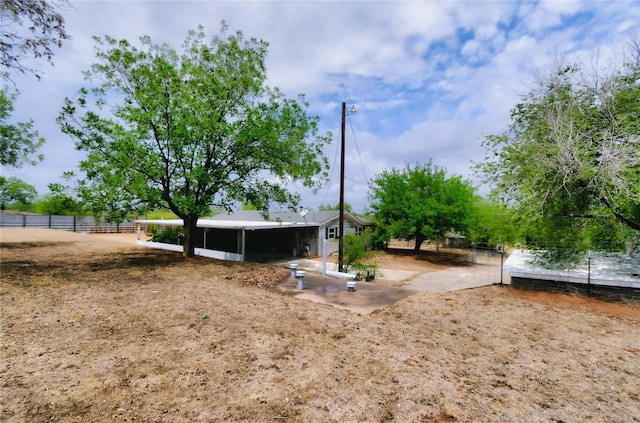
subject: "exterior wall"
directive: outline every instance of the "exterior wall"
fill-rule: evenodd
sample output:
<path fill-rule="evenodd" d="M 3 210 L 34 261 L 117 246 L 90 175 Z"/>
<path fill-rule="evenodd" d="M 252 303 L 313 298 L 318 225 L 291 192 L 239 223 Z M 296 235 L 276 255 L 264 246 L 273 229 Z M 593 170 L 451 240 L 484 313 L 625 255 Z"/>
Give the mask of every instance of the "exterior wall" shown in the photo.
<path fill-rule="evenodd" d="M 195 254 L 200 256 L 229 261 L 244 261 L 244 257 L 242 254 L 238 254 L 225 251 L 202 249 L 204 248 L 195 248 Z M 136 241 L 137 245 L 153 248 L 179 252 L 183 252 L 183 246 L 163 243 L 143 241 L 140 240 Z"/>
<path fill-rule="evenodd" d="M 331 238 L 326 238 L 327 232 L 327 226 L 321 226 L 317 232 L 317 246 L 316 248 L 318 252 L 317 256 L 322 256 L 322 248 L 323 240 L 327 239 L 327 255 L 330 255 L 339 251 L 339 242 L 337 237 Z M 339 227 L 336 224 L 336 234 Z"/>
<path fill-rule="evenodd" d="M 339 217 L 328 222 L 320 227 L 319 235 L 321 239 L 327 238 L 328 239 L 333 239 L 330 237 L 331 231 L 330 229 L 334 229 L 334 232 L 337 237 L 339 230 Z M 358 228 L 362 228 L 362 226 L 358 226 L 348 219 L 344 219 L 344 229 L 345 235 L 351 233 L 357 233 Z"/>
<path fill-rule="evenodd" d="M 324 239 L 328 239 L 327 250 L 327 255 L 338 252 L 339 248 L 338 236 L 339 230 L 339 218 L 336 218 L 319 227 L 317 242 L 317 254 L 318 256 L 322 255 L 322 242 Z M 365 226 L 358 225 L 347 219 L 344 220 L 344 229 L 345 235 L 352 233 L 358 233 L 364 230 Z M 335 236 L 331 235 L 335 234 Z"/>
<path fill-rule="evenodd" d="M 337 238 L 335 239 L 328 240 L 327 247 L 327 255 L 333 254 L 334 253 L 338 253 L 339 249 L 339 241 Z"/>
<path fill-rule="evenodd" d="M 311 226 L 301 225 L 289 225 L 285 227 L 266 229 L 245 229 L 246 243 L 242 245 L 242 230 L 217 228 L 198 228 L 195 241 L 195 248 L 207 251 L 218 251 L 241 255 L 243 259 L 267 257 L 274 255 L 283 255 L 290 256 L 295 253 L 299 257 L 306 248 L 310 257 L 317 257 L 322 256 L 323 240 L 329 236 L 328 243 L 328 254 L 338 251 L 339 218 L 337 216 L 319 227 L 311 222 Z M 352 221 L 350 215 L 345 217 L 344 226 L 345 235 L 352 233 L 360 234 L 365 229 L 358 220 Z M 139 229 L 144 223 L 138 222 Z M 140 239 L 140 232 L 138 228 L 138 239 Z"/>
<path fill-rule="evenodd" d="M 300 256 L 303 250 L 308 247 L 308 256 L 310 257 L 319 256 L 321 253 L 321 245 L 319 244 L 318 231 L 314 228 L 302 228 L 296 230 L 297 243 L 294 248 L 295 248 L 298 256 Z"/>

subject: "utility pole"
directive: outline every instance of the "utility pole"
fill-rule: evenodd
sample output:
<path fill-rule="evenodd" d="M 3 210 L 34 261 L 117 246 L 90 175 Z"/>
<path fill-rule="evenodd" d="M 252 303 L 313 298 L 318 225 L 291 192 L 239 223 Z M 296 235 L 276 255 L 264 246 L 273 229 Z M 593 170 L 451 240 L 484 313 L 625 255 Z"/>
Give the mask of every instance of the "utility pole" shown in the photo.
<path fill-rule="evenodd" d="M 346 103 L 342 101 L 341 120 L 341 154 L 340 177 L 340 187 L 339 210 L 339 245 L 338 268 L 339 273 L 343 271 L 344 239 L 344 184 L 345 162 L 345 131 L 346 109 Z"/>

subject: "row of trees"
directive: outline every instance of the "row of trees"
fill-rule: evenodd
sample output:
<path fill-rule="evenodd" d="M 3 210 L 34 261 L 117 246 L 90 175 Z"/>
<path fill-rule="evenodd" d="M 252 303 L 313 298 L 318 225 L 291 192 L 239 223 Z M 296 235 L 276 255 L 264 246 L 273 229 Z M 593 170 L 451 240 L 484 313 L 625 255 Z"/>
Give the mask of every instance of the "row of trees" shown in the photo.
<path fill-rule="evenodd" d="M 520 242 L 529 246 L 546 250 L 546 259 L 568 263 L 574 262 L 588 250 L 640 251 L 640 42 L 634 39 L 620 57 L 607 59 L 608 71 L 604 73 L 601 66 L 559 61 L 549 73 L 537 76 L 536 85 L 511 111 L 511 123 L 504 133 L 486 136 L 483 145 L 488 153 L 483 161 L 475 165 L 475 170 L 493 189 L 489 200 L 478 199 L 470 185 L 457 177 L 445 178 L 444 170 L 430 165 L 384 172 L 371 183 L 373 207 L 383 240 L 392 237 L 416 240 L 416 249 L 426 239 L 440 239 L 445 231 L 457 230 L 476 242 Z"/>
<path fill-rule="evenodd" d="M 184 221 L 184 256 L 193 256 L 196 221 L 214 208 L 229 210 L 240 202 L 265 212 L 274 203 L 297 208 L 301 198 L 288 188 L 295 182 L 315 189 L 326 180 L 328 163 L 322 152 L 332 135 L 318 133 L 318 117 L 308 115 L 305 97 L 289 98 L 276 87 L 266 86 L 266 41 L 245 38 L 241 32 L 229 35 L 223 22 L 219 36 L 207 39 L 202 28 L 190 32 L 180 51 L 142 36 L 138 45 L 108 37 L 95 38 L 97 61 L 85 75 L 89 86 L 65 101 L 58 122 L 63 132 L 73 138 L 86 157 L 79 166 L 84 176 L 77 188 L 81 202 L 96 214 L 107 213 L 114 219 L 155 208 L 167 208 Z M 561 64 L 519 103 L 512 111 L 512 123 L 505 133 L 486 137 L 487 158 L 475 168 L 494 188 L 492 202 L 478 198 L 471 183 L 430 163 L 387 170 L 370 181 L 371 210 L 378 224 L 377 243 L 393 238 L 416 240 L 416 249 L 427 239 L 441 240 L 448 231 L 459 232 L 476 241 L 522 241 L 534 246 L 558 246 L 578 252 L 592 247 L 599 238 L 629 239 L 640 231 L 640 45 L 634 43 L 624 61 L 609 74 L 590 73 L 576 64 Z M 26 53 L 52 60 L 52 47 L 67 39 L 62 17 L 43 0 L 9 0 L 0 5 L 0 18 L 20 26 L 27 17 L 44 36 L 21 38 L 9 29 L 2 33 L 2 65 L 9 70 L 31 71 L 20 63 Z M 42 143 L 31 122 L 8 124 L 15 93 L 4 86 L 0 92 L 0 119 L 2 166 L 16 166 L 37 161 L 36 150 Z M 52 193 L 66 189 L 62 186 L 51 185 Z"/>
<path fill-rule="evenodd" d="M 180 53 L 166 45 L 156 45 L 147 37 L 142 37 L 138 48 L 125 40 L 95 38 L 98 62 L 85 74 L 89 83 L 94 79 L 103 82 L 83 89 L 72 99 L 67 99 L 58 120 L 63 131 L 75 139 L 77 148 L 87 152 L 87 159 L 79 164 L 85 176 L 76 189 L 77 199 L 67 194 L 68 186 L 51 184 L 49 194 L 39 201 L 50 204 L 46 211 L 62 213 L 82 209 L 116 220 L 154 208 L 167 208 L 184 221 L 185 256 L 193 255 L 193 234 L 198 217 L 209 214 L 212 206 L 226 210 L 239 202 L 264 211 L 274 202 L 296 207 L 301 199 L 284 188 L 294 181 L 316 188 L 325 180 L 328 164 L 322 153 L 324 145 L 330 141 L 330 134 L 318 134 L 318 118 L 307 115 L 305 98 L 289 99 L 279 89 L 265 86 L 267 42 L 255 39 L 246 40 L 241 32 L 229 35 L 223 22 L 219 37 L 208 40 L 201 27 L 189 33 Z M 396 182 L 384 187 L 386 179 L 403 178 L 396 170 L 377 178 L 379 200 L 373 206 L 382 227 L 388 228 L 378 237 L 415 237 L 420 245 L 424 239 L 443 236 L 445 230 L 465 230 L 473 188 L 458 177 L 446 178 L 445 171 L 430 165 L 408 170 L 408 187 L 402 192 L 381 193 L 387 188 L 398 187 Z M 15 31 L 3 34 L 3 65 L 10 69 L 35 72 L 21 63 L 27 53 L 53 61 L 52 47 L 69 38 L 64 29 L 64 19 L 46 1 L 10 0 L 0 10 L 4 19 L 19 26 L 25 18 L 42 31 L 40 37 L 19 37 Z M 7 146 L 3 145 L 3 165 L 16 166 L 36 162 L 32 157 L 43 141 L 32 128 L 33 121 L 5 127 Z M 27 204 L 34 201 L 35 191 L 22 181 L 11 178 L 2 180 L 2 203 Z M 0 118 L 7 120 L 14 94 L 4 94 Z M 405 213 L 389 211 L 388 200 L 396 205 L 413 204 Z M 110 103 L 113 98 L 121 99 L 116 105 Z"/>
<path fill-rule="evenodd" d="M 29 212 L 47 215 L 67 215 L 92 214 L 91 209 L 78 198 L 70 187 L 61 183 L 50 183 L 48 187 L 49 192 L 42 196 L 38 196 L 35 187 L 16 177 L 7 177 L 0 176 L 0 210 L 11 210 L 19 212 Z M 112 221 L 119 224 L 122 220 Z"/>
<path fill-rule="evenodd" d="M 441 243 L 449 233 L 464 234 L 469 242 L 483 245 L 514 244 L 520 242 L 535 247 L 556 247 L 566 252 L 568 246 L 562 242 L 549 243 L 542 235 L 541 229 L 534 215 L 524 218 L 516 210 L 504 204 L 477 196 L 471 182 L 463 180 L 459 175 L 448 176 L 445 169 L 429 163 L 425 165 L 407 166 L 399 170 L 393 169 L 376 176 L 371 182 L 371 209 L 366 213 L 377 222 L 376 230 L 359 239 L 345 239 L 345 248 L 357 255 L 356 259 L 344 258 L 347 265 L 360 258 L 363 251 L 382 246 L 390 239 L 415 240 L 415 249 L 419 250 L 425 239 Z M 17 178 L 0 177 L 0 202 L 2 209 L 9 208 L 13 210 L 55 215 L 92 214 L 115 223 L 134 216 L 120 213 L 107 214 L 93 204 L 85 203 L 70 186 L 60 183 L 49 184 L 49 193 L 39 198 L 34 187 Z M 588 249 L 624 249 L 629 239 L 629 233 L 621 224 L 597 224 L 593 221 L 588 231 L 582 234 Z M 337 210 L 338 206 L 322 205 L 319 210 Z"/>

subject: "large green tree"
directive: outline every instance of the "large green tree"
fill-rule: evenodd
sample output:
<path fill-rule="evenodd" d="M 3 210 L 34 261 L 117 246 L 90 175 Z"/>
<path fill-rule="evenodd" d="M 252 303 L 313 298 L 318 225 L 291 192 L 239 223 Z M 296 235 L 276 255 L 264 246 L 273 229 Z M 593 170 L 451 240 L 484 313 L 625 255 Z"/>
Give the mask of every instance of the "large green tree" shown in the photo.
<path fill-rule="evenodd" d="M 0 209 L 5 210 L 6 206 L 12 203 L 18 203 L 19 207 L 23 208 L 25 206 L 33 203 L 37 196 L 37 191 L 33 186 L 16 177 L 11 177 L 7 178 L 0 175 Z"/>
<path fill-rule="evenodd" d="M 413 168 L 408 165 L 402 170 L 392 169 L 376 176 L 370 183 L 371 208 L 374 213 L 377 228 L 380 237 L 387 240 L 391 238 L 406 240 L 415 240 L 415 250 L 419 251 L 423 242 L 427 240 L 442 241 L 448 231 L 465 232 L 472 220 L 475 197 L 475 189 L 470 182 L 463 180 L 460 175 L 448 176 L 446 170 L 430 163 L 423 165 L 417 165 Z"/>
<path fill-rule="evenodd" d="M 636 53 L 629 56 L 625 64 L 607 76 L 594 72 L 589 72 L 577 65 L 559 65 L 549 76 L 539 79 L 538 84 L 511 112 L 511 124 L 505 133 L 486 137 L 484 145 L 488 153 L 484 161 L 476 167 L 495 188 L 495 194 L 511 205 L 519 215 L 528 217 L 536 226 L 536 243 L 547 248 L 568 248 L 577 250 L 592 248 L 587 239 L 594 226 L 611 228 L 612 221 L 631 230 L 640 231 L 640 83 L 640 50 L 635 46 Z"/>
<path fill-rule="evenodd" d="M 98 61 L 86 75 L 102 83 L 90 89 L 83 89 L 72 99 L 67 99 L 58 120 L 64 132 L 75 138 L 77 148 L 88 153 L 80 166 L 86 175 L 85 185 L 110 194 L 117 190 L 119 203 L 126 204 L 140 203 L 152 208 L 167 207 L 184 221 L 184 256 L 193 256 L 197 220 L 215 206 L 228 210 L 238 203 L 248 203 L 265 212 L 273 202 L 297 207 L 300 195 L 288 189 L 295 180 L 308 187 L 316 187 L 326 177 L 327 161 L 322 152 L 330 137 L 317 134 L 317 117 L 308 116 L 308 105 L 302 96 L 296 99 L 286 97 L 279 89 L 267 86 L 265 63 L 267 43 L 253 38 L 248 40 L 239 32 L 228 36 L 223 23 L 220 36 L 208 40 L 201 28 L 190 32 L 180 53 L 166 45 L 156 45 L 147 37 L 142 37 L 140 46 L 108 37 L 95 39 Z"/>

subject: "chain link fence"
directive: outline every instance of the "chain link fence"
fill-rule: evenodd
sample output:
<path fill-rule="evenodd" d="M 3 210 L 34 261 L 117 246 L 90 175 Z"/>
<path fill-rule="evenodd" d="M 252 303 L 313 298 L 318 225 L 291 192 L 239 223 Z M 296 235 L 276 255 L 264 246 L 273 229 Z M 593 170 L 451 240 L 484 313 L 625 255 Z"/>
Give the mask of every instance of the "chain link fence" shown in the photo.
<path fill-rule="evenodd" d="M 502 269 L 505 261 L 509 255 L 503 248 L 497 245 L 481 244 L 474 245 L 456 240 L 451 241 L 444 245 L 428 242 L 423 243 L 419 251 L 442 253 L 443 259 L 434 259 L 436 264 L 441 260 L 443 264 L 462 269 L 473 278 L 487 285 L 504 283 L 506 284 L 510 283 L 509 274 Z M 389 248 L 408 249 L 413 250 L 415 245 L 414 241 L 406 241 L 392 240 L 388 246 Z"/>

